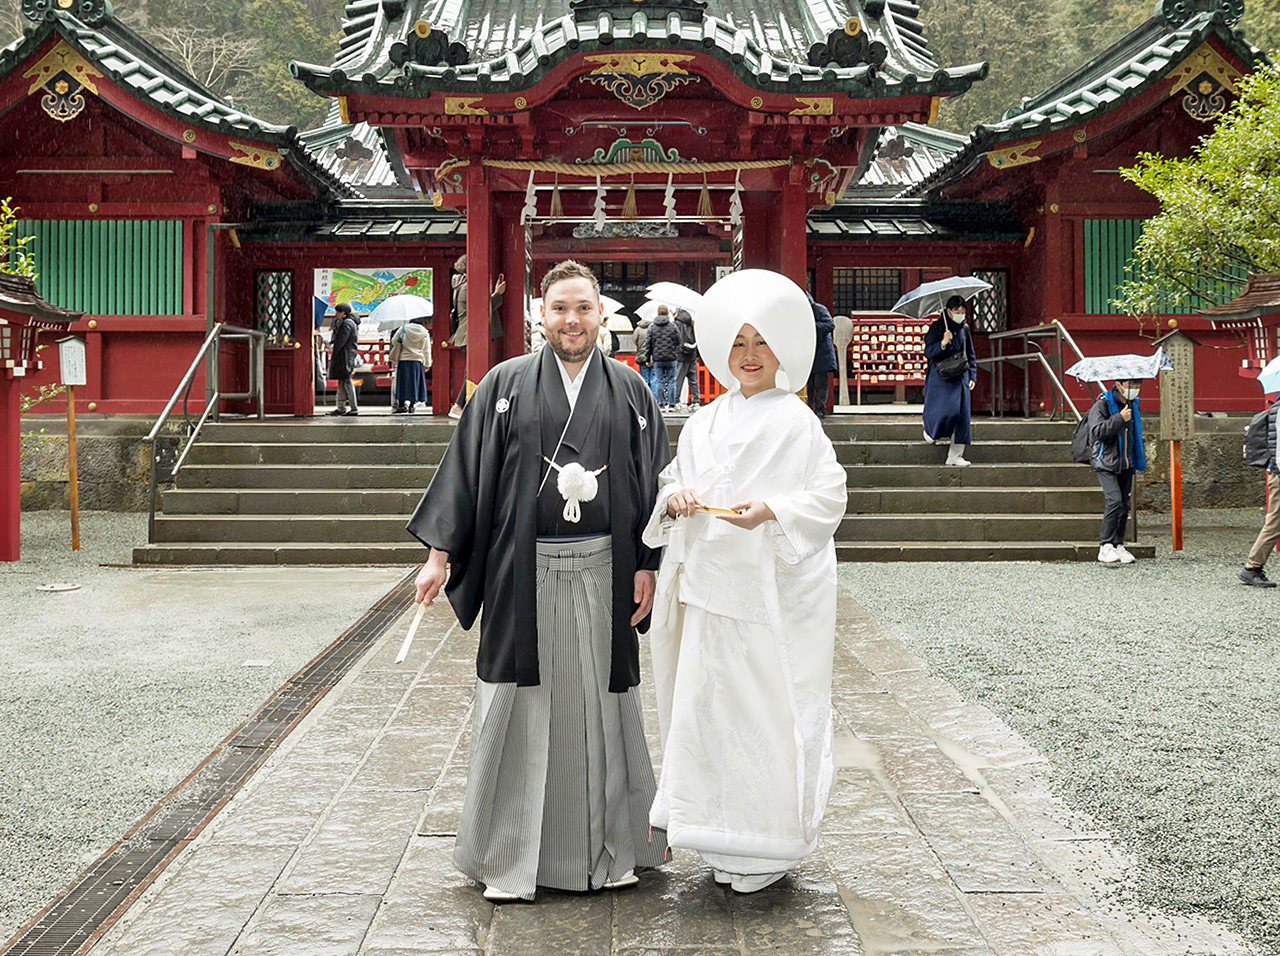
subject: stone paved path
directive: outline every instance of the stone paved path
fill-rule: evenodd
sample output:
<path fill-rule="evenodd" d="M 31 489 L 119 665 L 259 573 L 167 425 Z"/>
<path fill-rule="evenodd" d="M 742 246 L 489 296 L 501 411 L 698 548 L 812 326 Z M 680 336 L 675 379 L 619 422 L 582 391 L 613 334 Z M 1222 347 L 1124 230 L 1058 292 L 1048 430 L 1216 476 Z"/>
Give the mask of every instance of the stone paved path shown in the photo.
<path fill-rule="evenodd" d="M 645 873 L 637 889 L 586 895 L 544 892 L 535 904 L 494 907 L 450 863 L 464 788 L 474 667 L 474 636 L 460 630 L 444 606 L 429 615 L 405 665 L 393 663 L 404 628 L 396 627 L 290 736 L 266 765 L 92 950 L 90 956 L 408 956 L 412 954 L 616 956 L 726 956 L 752 953 L 890 956 L 1243 956 L 1251 951 L 1241 941 L 1212 924 L 1130 912 L 1108 899 L 1127 863 L 1107 836 L 1069 813 L 1048 789 L 1046 761 L 985 708 L 966 703 L 846 597 L 842 599 L 834 699 L 840 718 L 837 741 L 838 777 L 818 853 L 786 881 L 751 897 L 719 889 L 694 854 L 679 851 L 665 870 Z M 646 688 L 648 730 L 656 761 L 658 753 L 651 692 Z"/>

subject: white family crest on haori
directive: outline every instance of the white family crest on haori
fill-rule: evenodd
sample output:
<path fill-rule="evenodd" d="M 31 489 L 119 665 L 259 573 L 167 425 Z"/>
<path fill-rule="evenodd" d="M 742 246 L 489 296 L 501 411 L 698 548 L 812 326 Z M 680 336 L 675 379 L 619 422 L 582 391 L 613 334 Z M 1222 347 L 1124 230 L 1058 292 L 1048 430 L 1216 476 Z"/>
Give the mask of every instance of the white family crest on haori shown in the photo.
<path fill-rule="evenodd" d="M 580 503 L 593 501 L 599 491 L 597 476 L 607 469 L 607 465 L 590 472 L 577 462 L 568 463 L 562 466 L 548 459 L 543 459 L 558 472 L 557 487 L 566 504 L 563 513 L 564 520 L 575 524 L 581 520 Z"/>
<path fill-rule="evenodd" d="M 780 363 L 776 386 L 792 393 L 805 386 L 811 373 L 816 344 L 816 328 L 808 298 L 800 287 L 783 275 L 766 270 L 743 270 L 719 279 L 703 296 L 694 323 L 700 354 L 709 371 L 728 391 L 737 391 L 741 386 L 728 368 L 731 345 L 744 324 L 752 325 L 763 337 Z"/>
<path fill-rule="evenodd" d="M 643 431 L 647 428 L 648 422 L 646 417 L 642 415 L 638 415 L 637 418 L 640 429 Z"/>
<path fill-rule="evenodd" d="M 510 401 L 506 398 L 500 398 L 495 405 L 496 413 L 501 414 L 507 412 L 510 406 Z"/>

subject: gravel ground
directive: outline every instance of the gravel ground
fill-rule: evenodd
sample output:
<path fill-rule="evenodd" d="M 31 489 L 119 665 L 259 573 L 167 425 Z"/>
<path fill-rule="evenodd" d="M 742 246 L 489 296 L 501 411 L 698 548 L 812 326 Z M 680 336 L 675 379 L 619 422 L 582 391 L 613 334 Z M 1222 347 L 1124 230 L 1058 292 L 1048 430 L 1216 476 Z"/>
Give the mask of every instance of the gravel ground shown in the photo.
<path fill-rule="evenodd" d="M 1159 542 L 1158 557 L 1123 569 L 1090 564 L 977 563 L 861 564 L 840 566 L 841 586 L 969 699 L 989 706 L 1052 761 L 1058 793 L 1071 805 L 1092 815 L 1135 854 L 1141 864 L 1132 881 L 1114 891 L 1125 902 L 1201 915 L 1233 926 L 1271 953 L 1280 953 L 1280 589 L 1248 589 L 1234 578 L 1261 524 L 1261 512 L 1251 509 L 1188 513 L 1183 555 L 1170 555 L 1167 517 L 1144 515 L 1143 540 Z"/>
<path fill-rule="evenodd" d="M 0 669 L 10 677 L 0 689 L 0 920 L 1 943 L 116 840 L 286 680 L 347 628 L 405 573 L 397 569 L 145 570 L 99 566 L 104 562 L 129 562 L 133 545 L 145 541 L 146 515 L 82 514 L 82 552 L 70 552 L 68 514 L 37 511 L 23 515 L 23 557 L 18 563 L 0 565 Z M 34 590 L 40 584 L 65 581 L 81 584 L 79 591 L 59 594 Z M 244 666 L 247 660 L 271 662 L 265 666 Z"/>

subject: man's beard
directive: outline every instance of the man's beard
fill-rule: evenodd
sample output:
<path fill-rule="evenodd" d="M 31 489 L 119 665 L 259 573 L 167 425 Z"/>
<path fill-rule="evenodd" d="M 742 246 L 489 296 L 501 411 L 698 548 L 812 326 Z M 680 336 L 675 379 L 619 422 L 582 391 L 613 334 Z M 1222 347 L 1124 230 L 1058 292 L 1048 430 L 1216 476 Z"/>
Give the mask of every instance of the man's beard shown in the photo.
<path fill-rule="evenodd" d="M 547 346 L 564 362 L 573 363 L 581 362 L 590 356 L 592 349 L 596 347 L 593 338 L 589 335 L 584 335 L 583 346 L 577 350 L 571 350 L 564 342 L 560 331 L 546 333 Z"/>

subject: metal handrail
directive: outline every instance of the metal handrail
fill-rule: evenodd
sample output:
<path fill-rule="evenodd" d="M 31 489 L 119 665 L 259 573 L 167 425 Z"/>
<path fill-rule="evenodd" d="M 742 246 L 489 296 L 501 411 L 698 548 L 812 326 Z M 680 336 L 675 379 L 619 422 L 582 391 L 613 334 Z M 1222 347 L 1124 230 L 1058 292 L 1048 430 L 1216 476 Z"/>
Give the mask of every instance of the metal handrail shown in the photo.
<path fill-rule="evenodd" d="M 188 430 L 187 441 L 164 481 L 174 480 L 210 416 L 217 422 L 219 403 L 224 400 L 257 400 L 257 419 L 265 419 L 264 391 L 263 387 L 264 369 L 265 333 L 259 330 L 229 326 L 220 322 L 213 325 L 188 369 L 153 427 L 143 441 L 151 446 L 150 458 L 148 541 L 154 543 L 160 456 L 156 453 L 155 444 L 157 438 L 181 397 L 183 406 L 182 414 Z M 213 346 L 221 341 L 246 340 L 250 343 L 250 364 L 249 391 L 242 393 L 223 393 L 217 388 L 220 381 L 219 352 Z M 206 357 L 209 388 L 204 409 L 197 422 L 192 423 L 188 408 L 191 388 L 196 374 Z"/>
<path fill-rule="evenodd" d="M 990 357 L 976 360 L 978 365 L 996 365 L 1001 362 L 1028 361 L 1032 359 L 1038 360 L 1070 410 L 1078 423 L 1083 418 L 1065 388 L 1064 384 L 1054 371 L 1052 366 L 1044 354 L 1038 350 L 1012 355 L 1003 355 Z"/>
<path fill-rule="evenodd" d="M 992 358 L 1029 361 L 1033 352 L 1043 355 L 1043 351 L 1033 340 L 1053 338 L 1055 345 L 1052 356 L 1044 356 L 1041 360 L 1047 371 L 1052 371 L 1058 387 L 1053 396 L 1053 408 L 1049 417 L 1056 417 L 1061 410 L 1059 396 L 1070 402 L 1061 383 L 1064 377 L 1063 356 L 1065 349 L 1069 348 L 1079 360 L 1084 360 L 1084 355 L 1066 327 L 1058 320 L 1040 325 L 997 332 L 988 336 L 994 351 Z M 1003 376 L 1003 364 L 996 364 L 994 396 L 994 411 L 998 414 L 1003 412 L 1004 399 Z M 1023 415 L 1030 415 L 1030 384 L 1027 367 L 1023 366 Z M 1004 356 L 1004 341 L 1015 339 L 1023 342 L 1024 353 L 1019 356 Z M 1091 397 L 1093 396 L 1093 383 L 1086 383 Z M 1050 357 L 1056 365 L 1056 370 L 1051 370 L 1049 365 Z"/>

